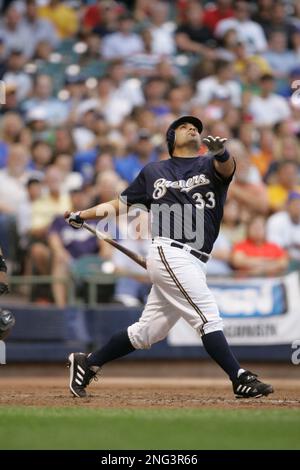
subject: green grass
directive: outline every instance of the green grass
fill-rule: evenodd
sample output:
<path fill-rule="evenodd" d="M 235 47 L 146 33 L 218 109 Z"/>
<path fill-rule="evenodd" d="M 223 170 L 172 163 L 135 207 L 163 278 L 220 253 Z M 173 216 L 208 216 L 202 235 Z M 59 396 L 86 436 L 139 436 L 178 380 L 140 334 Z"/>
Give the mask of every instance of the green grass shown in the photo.
<path fill-rule="evenodd" d="M 123 449 L 193 449 L 197 450 L 208 449 L 300 449 L 300 409 L 278 410 L 269 409 L 233 410 L 207 409 L 175 409 L 171 410 L 155 409 L 118 410 L 106 409 L 69 408 L 43 408 L 0 407 L 0 449 Z"/>

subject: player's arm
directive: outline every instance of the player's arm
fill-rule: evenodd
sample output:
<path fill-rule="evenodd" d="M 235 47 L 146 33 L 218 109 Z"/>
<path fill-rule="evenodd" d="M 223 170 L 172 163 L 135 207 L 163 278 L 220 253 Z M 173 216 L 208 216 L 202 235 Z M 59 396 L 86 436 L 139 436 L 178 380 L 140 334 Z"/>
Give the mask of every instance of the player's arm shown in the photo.
<path fill-rule="evenodd" d="M 225 178 L 228 178 L 232 176 L 235 170 L 235 161 L 234 159 L 225 148 L 225 144 L 227 140 L 226 138 L 208 136 L 208 137 L 203 139 L 203 141 L 214 158 L 213 161 L 214 167 L 218 174 L 219 174 Z"/>
<path fill-rule="evenodd" d="M 120 200 L 122 199 L 114 199 L 114 200 L 94 206 L 85 210 L 79 211 L 74 213 L 69 211 L 65 212 L 64 216 L 66 220 L 72 227 L 77 228 L 81 228 L 84 222 L 84 221 L 92 219 L 102 219 L 105 217 L 116 217 L 120 214 L 128 211 L 129 207 Z"/>
<path fill-rule="evenodd" d="M 66 221 L 74 228 L 78 229 L 82 227 L 85 220 L 94 219 L 102 219 L 105 217 L 109 218 L 116 217 L 128 211 L 131 205 L 137 204 L 146 205 L 147 207 L 148 200 L 144 170 L 143 168 L 133 182 L 120 194 L 119 198 L 108 202 L 100 204 L 88 209 L 74 213 L 66 212 L 65 217 Z"/>

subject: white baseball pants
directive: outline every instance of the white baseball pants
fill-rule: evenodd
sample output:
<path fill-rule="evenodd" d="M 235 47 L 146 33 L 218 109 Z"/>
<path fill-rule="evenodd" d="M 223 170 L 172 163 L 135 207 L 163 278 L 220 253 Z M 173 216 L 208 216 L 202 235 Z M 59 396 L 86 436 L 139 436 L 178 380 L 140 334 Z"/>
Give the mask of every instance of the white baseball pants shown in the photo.
<path fill-rule="evenodd" d="M 216 302 L 206 283 L 206 265 L 187 251 L 170 245 L 171 240 L 160 237 L 156 237 L 150 247 L 147 259 L 147 270 L 153 285 L 146 304 L 139 321 L 131 325 L 128 329 L 128 335 L 134 349 L 148 349 L 153 344 L 160 341 L 166 337 L 169 331 L 182 316 L 200 335 L 223 329 L 223 325 Z"/>

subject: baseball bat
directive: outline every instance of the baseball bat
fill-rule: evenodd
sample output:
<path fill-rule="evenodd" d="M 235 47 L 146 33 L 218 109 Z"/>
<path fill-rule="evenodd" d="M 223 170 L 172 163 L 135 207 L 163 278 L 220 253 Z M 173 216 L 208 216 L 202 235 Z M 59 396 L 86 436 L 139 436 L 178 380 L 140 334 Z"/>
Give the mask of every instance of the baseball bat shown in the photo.
<path fill-rule="evenodd" d="M 145 269 L 146 269 L 146 262 L 145 258 L 135 253 L 117 242 L 109 237 L 104 233 L 89 225 L 88 223 L 84 222 L 83 227 L 103 241 L 105 241 L 129 257 L 138 264 Z"/>

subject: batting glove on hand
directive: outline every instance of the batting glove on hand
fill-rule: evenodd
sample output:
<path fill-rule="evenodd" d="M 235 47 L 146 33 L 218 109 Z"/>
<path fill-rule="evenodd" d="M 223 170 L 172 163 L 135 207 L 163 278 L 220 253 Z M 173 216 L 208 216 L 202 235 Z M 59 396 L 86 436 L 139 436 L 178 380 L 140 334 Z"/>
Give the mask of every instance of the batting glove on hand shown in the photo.
<path fill-rule="evenodd" d="M 75 229 L 79 229 L 82 228 L 84 221 L 80 216 L 80 212 L 66 212 L 64 215 L 66 222 Z"/>
<path fill-rule="evenodd" d="M 213 136 L 209 136 L 205 138 L 203 138 L 203 141 L 206 145 L 208 149 L 214 156 L 219 154 L 220 155 L 225 152 L 225 147 L 224 145 L 227 140 L 226 138 L 222 138 L 218 136 L 214 137 Z"/>

